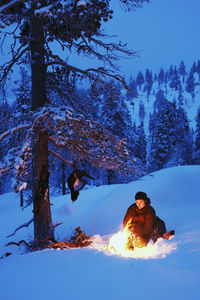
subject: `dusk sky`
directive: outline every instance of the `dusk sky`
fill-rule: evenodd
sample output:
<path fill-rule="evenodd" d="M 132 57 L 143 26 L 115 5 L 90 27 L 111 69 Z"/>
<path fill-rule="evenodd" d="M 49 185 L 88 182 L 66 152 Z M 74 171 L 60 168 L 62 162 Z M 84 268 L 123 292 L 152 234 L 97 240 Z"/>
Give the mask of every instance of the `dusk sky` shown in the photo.
<path fill-rule="evenodd" d="M 114 18 L 107 26 L 117 33 L 122 41 L 128 42 L 129 48 L 139 51 L 140 57 L 133 58 L 132 60 L 126 60 L 121 63 L 123 73 L 128 74 L 136 73 L 141 70 L 143 71 L 147 68 L 151 69 L 153 72 L 157 72 L 161 67 L 168 68 L 170 64 L 174 65 L 178 64 L 182 60 L 184 61 L 187 67 L 189 67 L 200 58 L 200 41 L 199 37 L 200 19 L 199 15 L 200 9 L 200 0 L 153 0 L 149 3 L 145 3 L 142 9 L 138 9 L 133 12 L 123 12 L 119 7 L 119 0 L 115 0 L 111 2 L 115 11 L 117 7 L 118 14 L 114 13 Z"/>
<path fill-rule="evenodd" d="M 119 4 L 119 0 L 112 0 L 111 6 L 114 11 L 114 15 L 113 19 L 104 25 L 105 33 L 117 34 L 120 40 L 128 43 L 128 48 L 133 50 L 138 51 L 139 57 L 135 57 L 127 60 L 123 60 L 119 63 L 122 73 L 128 77 L 131 75 L 135 76 L 140 70 L 145 71 L 146 67 L 157 73 L 161 67 L 168 69 L 170 64 L 178 66 L 181 60 L 185 61 L 186 67 L 190 68 L 193 62 L 200 59 L 200 41 L 199 36 L 200 20 L 199 16 L 200 8 L 200 0 L 151 0 L 150 3 L 145 3 L 142 8 L 130 12 L 126 12 L 121 9 Z M 72 60 L 73 63 L 82 64 L 84 68 L 88 68 L 88 62 L 83 63 L 83 59 Z"/>
<path fill-rule="evenodd" d="M 194 61 L 200 59 L 200 41 L 199 36 L 200 20 L 199 16 L 200 8 L 200 0 L 151 0 L 151 2 L 144 5 L 142 9 L 137 9 L 136 11 L 127 13 L 128 12 L 119 11 L 118 16 L 114 17 L 111 24 L 113 29 L 117 29 L 119 37 L 128 43 L 129 48 L 140 51 L 140 57 L 129 60 L 122 63 L 123 72 L 129 74 L 150 68 L 153 72 L 157 72 L 161 67 L 168 68 L 170 64 L 174 65 L 178 64 L 182 60 L 185 62 L 186 66 L 190 67 Z M 119 7 L 119 1 L 113 1 L 113 7 Z"/>
<path fill-rule="evenodd" d="M 199 16 L 200 8 L 200 0 L 153 0 L 149 3 L 144 3 L 143 8 L 130 12 L 126 12 L 121 9 L 119 5 L 119 0 L 111 0 L 111 7 L 114 11 L 114 18 L 110 21 L 104 24 L 105 33 L 114 34 L 118 35 L 118 40 L 128 43 L 128 48 L 139 52 L 139 57 L 135 57 L 131 59 L 121 60 L 118 64 L 121 69 L 121 74 L 125 75 L 128 79 L 131 74 L 134 78 L 140 70 L 144 72 L 148 68 L 154 72 L 159 72 L 160 68 L 168 69 L 170 64 L 178 66 L 182 59 L 185 63 L 187 68 L 190 68 L 194 61 L 200 60 L 200 41 L 199 36 L 200 20 Z M 94 65 L 94 60 L 85 60 L 81 57 L 76 58 L 69 56 L 68 62 L 78 67 L 85 69 Z M 65 53 L 63 58 L 67 58 L 69 53 Z M 18 73 L 14 72 L 14 78 L 18 77 Z M 4 43 L 4 53 L 5 51 L 5 45 Z M 11 83 L 10 87 L 14 86 Z"/>

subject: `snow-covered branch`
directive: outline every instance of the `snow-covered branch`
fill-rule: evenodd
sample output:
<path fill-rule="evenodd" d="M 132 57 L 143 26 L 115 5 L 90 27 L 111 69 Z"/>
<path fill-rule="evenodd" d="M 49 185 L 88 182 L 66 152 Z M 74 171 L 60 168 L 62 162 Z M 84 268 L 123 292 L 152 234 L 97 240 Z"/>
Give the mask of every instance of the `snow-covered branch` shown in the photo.
<path fill-rule="evenodd" d="M 143 6 L 144 2 L 150 2 L 150 0 L 120 0 L 120 4 L 123 10 L 124 8 L 125 12 L 126 10 L 128 11 L 135 10 L 137 8 L 141 8 Z"/>
<path fill-rule="evenodd" d="M 11 1 L 7 4 L 6 4 L 0 8 L 0 14 L 3 13 L 9 9 L 14 7 L 19 4 L 22 3 L 28 2 L 28 0 L 14 0 L 12 1 Z"/>
<path fill-rule="evenodd" d="M 58 109 L 49 109 L 49 116 L 46 120 L 45 127 L 49 129 L 50 134 L 48 139 L 57 147 L 61 147 L 69 150 L 83 157 L 94 165 L 102 168 L 129 172 L 134 174 L 137 168 L 134 160 L 131 159 L 126 149 L 126 141 L 123 139 L 118 139 L 107 131 L 98 123 L 85 118 L 84 116 L 68 110 L 65 106 Z"/>
<path fill-rule="evenodd" d="M 11 129 L 5 132 L 0 135 L 0 142 L 9 135 L 24 129 L 28 129 L 32 127 L 31 126 L 30 124 L 24 124 L 26 125 L 21 125 L 17 127 Z"/>
<path fill-rule="evenodd" d="M 33 222 L 33 217 L 32 219 L 25 223 L 16 228 L 15 231 L 11 234 L 7 236 L 7 238 L 15 235 L 16 232 L 22 228 L 27 227 Z"/>

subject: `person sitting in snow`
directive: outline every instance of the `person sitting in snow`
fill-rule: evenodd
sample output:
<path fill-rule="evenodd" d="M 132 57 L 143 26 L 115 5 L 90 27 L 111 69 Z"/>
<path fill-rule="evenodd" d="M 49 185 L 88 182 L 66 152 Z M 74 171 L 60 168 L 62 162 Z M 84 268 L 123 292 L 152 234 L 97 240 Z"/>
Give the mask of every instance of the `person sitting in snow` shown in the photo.
<path fill-rule="evenodd" d="M 70 190 L 71 194 L 71 198 L 72 202 L 76 201 L 79 195 L 79 191 L 87 184 L 87 180 L 82 177 L 87 177 L 94 180 L 94 178 L 86 173 L 84 170 L 81 170 L 77 169 L 75 165 L 73 166 L 74 170 L 73 171 L 69 176 L 67 182 L 68 180 L 68 186 Z"/>
<path fill-rule="evenodd" d="M 150 239 L 155 243 L 158 238 L 161 237 L 168 239 L 174 234 L 174 231 L 166 232 L 166 227 L 164 222 L 158 217 L 156 215 L 154 208 L 150 206 L 151 202 L 146 193 L 140 191 L 135 194 L 136 203 L 132 204 L 128 209 L 124 218 L 123 222 L 123 226 L 128 228 L 129 234 L 127 244 L 128 249 L 133 250 L 134 248 L 133 243 L 137 247 L 146 247 Z"/>

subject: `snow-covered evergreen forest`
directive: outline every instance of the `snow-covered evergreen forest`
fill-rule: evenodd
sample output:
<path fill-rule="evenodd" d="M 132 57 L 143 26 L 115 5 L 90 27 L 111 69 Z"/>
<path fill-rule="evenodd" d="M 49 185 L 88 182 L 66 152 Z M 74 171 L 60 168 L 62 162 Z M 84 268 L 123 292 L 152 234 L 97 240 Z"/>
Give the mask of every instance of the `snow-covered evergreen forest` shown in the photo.
<path fill-rule="evenodd" d="M 105 170 L 93 166 L 83 159 L 79 165 L 95 177 L 91 184 L 98 185 L 128 182 L 148 172 L 156 171 L 168 167 L 182 165 L 200 164 L 200 61 L 194 62 L 188 71 L 183 61 L 177 66 L 169 66 L 168 70 L 160 69 L 159 73 L 155 74 L 148 68 L 145 73 L 140 72 L 129 79 L 129 87 L 134 92 L 136 97 L 114 81 L 109 82 L 113 88 L 97 88 L 91 100 L 91 89 L 82 86 L 70 85 L 65 77 L 58 87 L 63 90 L 68 88 L 75 98 L 79 109 L 101 125 L 115 136 L 121 139 L 125 139 L 131 156 L 141 167 L 142 173 L 122 176 L 117 172 Z M 3 84 L 1 88 L 1 112 L 0 134 L 18 126 L 29 123 L 30 116 L 29 112 L 31 104 L 30 99 L 31 95 L 30 78 L 28 69 L 21 67 L 19 78 L 16 82 L 15 96 L 16 100 L 10 105 Z M 50 154 L 50 180 L 52 192 L 67 194 L 66 180 L 72 169 L 71 165 L 66 164 Z M 20 140 L 24 138 L 23 134 L 19 131 L 16 136 L 10 135 L 1 142 L 0 156 L 1 160 L 12 161 L 12 152 L 18 145 Z M 12 170 L 1 177 L 0 188 L 1 193 L 8 192 L 12 187 L 12 179 L 14 175 Z M 62 150 L 62 156 L 73 161 L 77 158 L 71 152 Z M 57 104 L 61 101 L 56 94 L 52 97 Z M 31 185 L 31 172 L 30 174 L 30 187 Z M 66 99 L 61 99 L 65 104 Z"/>

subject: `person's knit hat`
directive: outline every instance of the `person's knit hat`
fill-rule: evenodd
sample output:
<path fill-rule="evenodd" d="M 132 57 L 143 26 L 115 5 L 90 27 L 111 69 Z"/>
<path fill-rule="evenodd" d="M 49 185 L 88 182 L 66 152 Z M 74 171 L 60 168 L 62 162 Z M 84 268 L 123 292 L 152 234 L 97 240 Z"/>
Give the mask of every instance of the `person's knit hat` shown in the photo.
<path fill-rule="evenodd" d="M 135 200 L 139 200 L 140 199 L 145 200 L 147 204 L 150 204 L 151 203 L 150 198 L 148 198 L 146 193 L 141 191 L 140 191 L 136 193 L 135 196 Z"/>
<path fill-rule="evenodd" d="M 143 192 L 140 191 L 136 193 L 135 196 L 135 200 L 141 199 L 146 200 L 147 198 L 147 194 Z"/>

